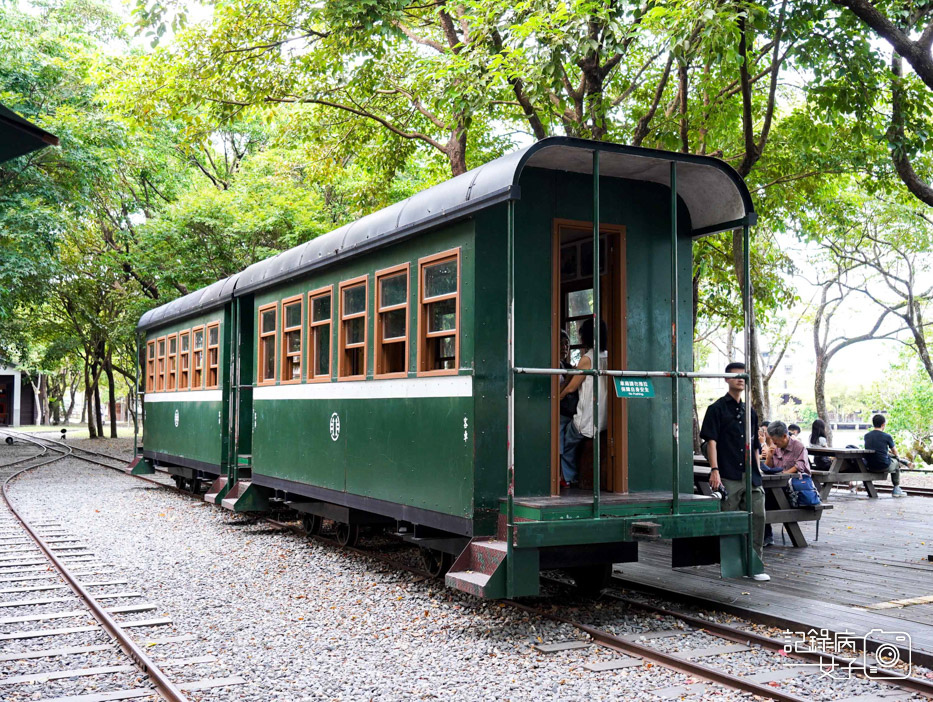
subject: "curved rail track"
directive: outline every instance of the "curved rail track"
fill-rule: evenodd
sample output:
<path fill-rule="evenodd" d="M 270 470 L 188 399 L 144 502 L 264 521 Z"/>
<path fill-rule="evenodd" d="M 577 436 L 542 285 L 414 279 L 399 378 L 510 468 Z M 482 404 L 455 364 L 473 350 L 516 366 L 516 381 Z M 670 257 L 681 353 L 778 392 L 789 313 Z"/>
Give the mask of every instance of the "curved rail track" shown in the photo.
<path fill-rule="evenodd" d="M 577 616 L 558 612 L 524 602 L 506 601 L 509 606 L 553 621 L 570 625 L 587 635 L 595 644 L 625 655 L 608 663 L 603 669 L 621 668 L 650 662 L 706 682 L 691 683 L 665 691 L 680 696 L 704 692 L 709 683 L 782 702 L 800 702 L 807 699 L 779 689 L 780 683 L 801 674 L 804 666 L 809 666 L 810 672 L 820 672 L 822 666 L 831 665 L 859 670 L 860 665 L 848 658 L 827 653 L 812 653 L 805 651 L 787 651 L 788 642 L 627 597 L 610 587 L 602 595 L 625 605 L 651 614 L 676 619 L 684 625 L 684 629 L 655 631 L 621 636 L 579 620 Z M 788 656 L 785 660 L 799 662 L 796 666 L 788 665 L 782 670 L 773 670 L 747 676 L 734 675 L 721 666 L 708 662 L 718 656 L 757 649 Z M 654 645 L 665 639 L 698 632 L 705 633 L 722 643 L 693 650 L 689 649 L 670 653 Z M 399 561 L 390 554 L 354 547 L 341 547 L 346 551 L 385 562 L 393 567 L 411 572 L 427 579 L 433 577 L 431 573 Z M 893 690 L 899 689 L 933 699 L 933 683 L 910 677 L 884 681 Z M 80 459 L 125 473 L 125 464 L 118 467 L 98 459 L 123 462 L 120 458 L 80 448 L 79 452 L 95 457 Z M 294 524 L 263 518 L 271 526 L 299 533 L 305 531 Z M 171 484 L 146 476 L 133 476 L 164 488 L 190 495 Z M 308 534 L 309 538 L 336 546 L 336 541 L 319 534 Z M 560 587 L 571 587 L 564 581 L 544 576 L 544 580 Z M 43 437 L 41 441 L 60 446 L 61 442 Z"/>
<path fill-rule="evenodd" d="M 10 482 L 27 472 L 66 458 L 74 458 L 108 468 L 119 469 L 96 458 L 122 462 L 120 458 L 73 447 L 57 441 L 6 430 L 0 432 L 36 447 L 39 452 L 0 465 L 0 489 L 9 516 L 0 515 L 0 596 L 28 597 L 32 593 L 71 589 L 74 597 L 47 597 L 9 601 L 2 597 L 0 608 L 3 614 L 19 611 L 29 612 L 23 616 L 1 617 L 0 626 L 52 620 L 93 617 L 97 625 L 8 632 L 0 634 L 0 642 L 63 637 L 86 633 L 106 632 L 111 644 L 54 647 L 0 653 L 0 662 L 12 663 L 45 659 L 64 667 L 55 670 L 0 677 L 0 698 L 6 698 L 5 692 L 19 684 L 39 684 L 78 678 L 96 678 L 95 689 L 107 685 L 105 676 L 136 672 L 146 677 L 152 687 L 120 687 L 104 692 L 53 699 L 92 702 L 158 696 L 170 702 L 183 702 L 187 699 L 181 690 L 200 690 L 243 683 L 243 678 L 209 679 L 177 685 L 161 668 L 204 664 L 216 661 L 214 656 L 189 657 L 156 663 L 125 629 L 158 626 L 172 623 L 172 619 L 160 618 L 118 622 L 114 615 L 150 611 L 157 608 L 149 604 L 105 607 L 100 600 L 122 600 L 142 597 L 138 592 L 99 592 L 99 588 L 127 584 L 121 580 L 86 581 L 83 576 L 108 574 L 113 571 L 97 570 L 94 556 L 80 540 L 66 533 L 58 522 L 32 522 L 18 510 L 9 493 Z M 84 656 L 115 651 L 114 643 L 125 657 L 115 664 L 88 668 L 68 668 L 64 662 L 70 656 Z M 145 647 L 195 640 L 191 634 L 146 640 Z M 62 604 L 82 607 L 62 612 L 37 612 L 37 608 Z M 39 694 L 30 686 L 29 699 L 37 699 Z M 75 451 L 97 457 L 78 456 Z"/>

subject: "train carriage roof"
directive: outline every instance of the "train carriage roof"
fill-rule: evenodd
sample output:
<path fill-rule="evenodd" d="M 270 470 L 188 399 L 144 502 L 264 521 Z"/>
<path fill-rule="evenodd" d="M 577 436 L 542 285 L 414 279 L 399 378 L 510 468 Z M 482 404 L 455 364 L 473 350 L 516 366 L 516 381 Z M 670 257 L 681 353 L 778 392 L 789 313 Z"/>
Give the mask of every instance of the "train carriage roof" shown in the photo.
<path fill-rule="evenodd" d="M 236 282 L 240 275 L 239 273 L 216 282 L 204 288 L 183 296 L 157 308 L 150 310 L 143 314 L 137 325 L 137 329 L 141 330 L 155 327 L 195 314 L 208 311 L 223 306 L 232 298 Z"/>
<path fill-rule="evenodd" d="M 671 162 L 677 163 L 677 192 L 689 211 L 693 236 L 704 236 L 755 222 L 755 214 L 750 195 L 742 178 L 727 164 L 714 158 L 563 137 L 551 137 L 510 153 L 280 254 L 251 265 L 239 274 L 206 288 L 201 298 L 197 292 L 149 312 L 139 321 L 138 329 L 149 328 L 223 303 L 228 299 L 301 276 L 315 269 L 409 237 L 442 224 L 458 220 L 497 203 L 521 197 L 519 181 L 524 168 L 529 167 L 585 174 L 592 173 L 594 149 L 600 151 L 600 174 L 604 176 L 669 185 Z"/>

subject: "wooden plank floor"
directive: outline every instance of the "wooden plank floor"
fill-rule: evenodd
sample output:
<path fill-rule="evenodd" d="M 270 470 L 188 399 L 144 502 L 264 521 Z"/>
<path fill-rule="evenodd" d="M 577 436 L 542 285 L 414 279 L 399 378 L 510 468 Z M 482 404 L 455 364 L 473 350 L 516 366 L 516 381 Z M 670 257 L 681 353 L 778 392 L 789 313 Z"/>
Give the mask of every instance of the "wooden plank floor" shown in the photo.
<path fill-rule="evenodd" d="M 892 498 L 889 494 L 872 501 L 862 493 L 857 496 L 834 489 L 829 502 L 835 509 L 824 513 L 817 542 L 814 522 L 800 524 L 811 546 L 801 549 L 782 545 L 780 528 L 775 528 L 775 545 L 764 550 L 765 567 L 772 581 L 763 584 L 746 579 L 723 580 L 717 566 L 670 569 L 670 543 L 641 543 L 639 562 L 616 565 L 616 572 L 626 581 L 706 600 L 711 607 L 748 610 L 776 622 L 797 622 L 803 630 L 824 628 L 864 635 L 873 629 L 908 632 L 914 650 L 933 661 L 933 602 L 880 610 L 865 609 L 868 604 L 933 596 L 933 563 L 926 558 L 933 553 L 933 499 L 922 497 Z"/>

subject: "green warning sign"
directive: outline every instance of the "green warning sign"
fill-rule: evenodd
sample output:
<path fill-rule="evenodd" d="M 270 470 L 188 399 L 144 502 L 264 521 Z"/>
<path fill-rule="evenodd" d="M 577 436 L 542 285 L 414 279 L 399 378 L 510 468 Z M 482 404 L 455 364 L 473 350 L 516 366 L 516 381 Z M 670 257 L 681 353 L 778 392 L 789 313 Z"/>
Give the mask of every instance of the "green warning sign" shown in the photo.
<path fill-rule="evenodd" d="M 647 378 L 621 377 L 616 377 L 613 378 L 617 396 L 621 398 L 651 398 L 655 396 L 654 388 L 651 379 Z"/>

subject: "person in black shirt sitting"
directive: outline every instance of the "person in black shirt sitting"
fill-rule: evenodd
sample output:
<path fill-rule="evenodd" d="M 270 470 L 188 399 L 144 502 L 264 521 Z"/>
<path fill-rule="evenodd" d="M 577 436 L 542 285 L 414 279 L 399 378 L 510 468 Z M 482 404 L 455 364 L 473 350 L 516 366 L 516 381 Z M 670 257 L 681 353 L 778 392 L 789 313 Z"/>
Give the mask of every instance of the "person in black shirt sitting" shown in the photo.
<path fill-rule="evenodd" d="M 893 488 L 892 497 L 902 497 L 906 495 L 900 487 L 900 468 L 893 438 L 890 434 L 883 432 L 887 422 L 882 414 L 875 414 L 872 419 L 873 429 L 864 436 L 865 449 L 876 452 L 867 458 L 869 470 L 881 472 L 891 472 L 891 477 Z M 894 460 L 890 459 L 893 454 Z"/>
<path fill-rule="evenodd" d="M 710 487 L 715 491 L 723 484 L 728 493 L 723 505 L 724 510 L 747 510 L 745 472 L 745 406 L 741 399 L 745 389 L 745 379 L 730 378 L 726 380 L 728 393 L 709 406 L 706 412 L 700 434 L 708 443 L 708 457 L 711 469 L 709 481 Z M 764 537 L 765 501 L 759 467 L 761 445 L 758 438 L 758 419 L 754 409 L 750 409 L 753 442 L 752 447 L 752 495 L 753 531 L 751 535 L 754 551 L 761 557 Z M 726 374 L 745 371 L 745 363 L 731 362 L 725 367 Z M 765 572 L 750 577 L 763 582 L 771 579 Z"/>

